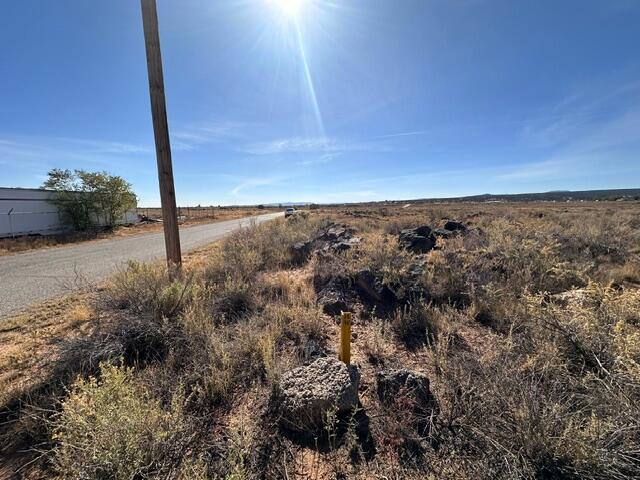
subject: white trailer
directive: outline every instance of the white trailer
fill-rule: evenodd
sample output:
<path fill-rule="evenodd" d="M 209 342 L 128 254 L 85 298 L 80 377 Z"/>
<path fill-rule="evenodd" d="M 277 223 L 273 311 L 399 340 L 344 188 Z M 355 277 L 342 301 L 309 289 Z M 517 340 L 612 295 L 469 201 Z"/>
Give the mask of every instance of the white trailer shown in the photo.
<path fill-rule="evenodd" d="M 0 238 L 27 235 L 48 235 L 66 232 L 68 228 L 63 224 L 62 219 L 57 207 L 50 201 L 55 193 L 54 191 L 39 189 L 17 188 L 6 188 L 0 187 Z M 126 213 L 119 223 L 138 223 L 138 217 L 134 210 Z M 104 225 L 103 220 L 96 223 Z"/>

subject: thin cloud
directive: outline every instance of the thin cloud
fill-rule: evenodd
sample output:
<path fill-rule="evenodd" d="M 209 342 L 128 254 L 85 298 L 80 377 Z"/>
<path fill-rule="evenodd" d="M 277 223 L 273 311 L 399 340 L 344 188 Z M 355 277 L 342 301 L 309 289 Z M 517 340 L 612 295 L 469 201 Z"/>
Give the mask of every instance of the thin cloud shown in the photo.
<path fill-rule="evenodd" d="M 9 159 L 17 157 L 24 157 L 44 159 L 57 159 L 61 158 L 103 161 L 108 157 L 119 157 L 153 153 L 153 149 L 150 145 L 98 140 L 78 138 L 59 137 L 21 136 L 0 138 L 0 159 Z"/>
<path fill-rule="evenodd" d="M 640 123 L 640 81 L 635 81 L 618 84 L 612 87 L 610 82 L 600 80 L 574 93 L 547 109 L 549 115 L 536 118 L 524 127 L 522 139 L 526 143 L 551 150 L 544 159 L 509 168 L 497 178 L 504 180 L 544 180 L 567 179 L 592 175 L 618 173 L 629 171 L 630 158 L 637 155 L 640 139 L 637 128 Z"/>
<path fill-rule="evenodd" d="M 201 145 L 223 141 L 231 139 L 238 139 L 243 138 L 248 125 L 244 122 L 230 121 L 220 121 L 197 125 L 189 125 L 175 130 L 171 132 L 171 138 L 173 147 L 178 150 L 192 150 Z"/>
<path fill-rule="evenodd" d="M 263 142 L 252 143 L 241 148 L 242 152 L 254 155 L 275 155 L 291 153 L 337 153 L 357 151 L 389 151 L 390 147 L 378 142 L 336 139 L 332 138 L 312 137 L 292 137 Z"/>
<path fill-rule="evenodd" d="M 517 167 L 511 167 L 511 171 L 497 175 L 496 179 L 507 182 L 512 182 L 542 180 L 546 181 L 559 180 L 565 181 L 569 179 L 574 180 L 578 178 L 594 178 L 598 176 L 616 174 L 637 174 L 640 170 L 640 164 L 635 164 L 627 153 L 622 153 L 615 155 L 617 161 L 605 164 L 601 155 L 597 153 L 585 154 L 563 155 L 543 161 L 527 163 Z"/>
<path fill-rule="evenodd" d="M 497 178 L 504 181 L 515 180 L 546 179 L 561 177 L 565 176 L 568 172 L 577 168 L 580 163 L 580 158 L 563 158 L 559 159 L 552 159 L 544 161 L 528 163 L 514 168 L 510 171 L 505 173 L 499 174 Z"/>
<path fill-rule="evenodd" d="M 335 159 L 344 154 L 341 152 L 336 152 L 330 153 L 323 154 L 317 157 L 310 158 L 297 162 L 297 166 L 307 166 L 320 165 L 325 164 L 331 162 Z"/>
<path fill-rule="evenodd" d="M 269 186 L 276 184 L 282 181 L 284 177 L 258 177 L 254 178 L 247 178 L 237 185 L 231 190 L 231 194 L 236 197 L 240 195 L 240 193 L 247 189 L 251 188 Z"/>
<path fill-rule="evenodd" d="M 584 137 L 589 129 L 596 130 L 602 126 L 617 121 L 620 117 L 637 108 L 640 101 L 640 81 L 631 81 L 613 87 L 607 82 L 590 85 L 568 96 L 555 104 L 548 107 L 545 112 L 531 119 L 523 125 L 522 135 L 524 142 L 541 147 L 559 147 L 566 143 L 573 142 L 578 137 Z"/>
<path fill-rule="evenodd" d="M 429 132 L 425 130 L 417 130 L 415 131 L 399 132 L 397 133 L 387 134 L 374 137 L 373 138 L 381 139 L 388 138 L 392 138 L 410 136 L 426 135 Z"/>

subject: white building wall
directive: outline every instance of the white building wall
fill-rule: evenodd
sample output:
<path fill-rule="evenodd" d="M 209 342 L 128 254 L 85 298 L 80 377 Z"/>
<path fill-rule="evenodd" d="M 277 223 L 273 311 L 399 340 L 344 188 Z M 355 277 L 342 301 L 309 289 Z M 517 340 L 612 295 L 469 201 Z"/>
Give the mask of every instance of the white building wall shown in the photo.
<path fill-rule="evenodd" d="M 34 234 L 46 235 L 64 232 L 66 228 L 62 223 L 57 207 L 48 201 L 55 192 L 37 189 L 5 188 L 0 188 L 0 238 L 14 236 Z M 127 212 L 121 223 L 135 223 L 139 221 L 135 210 Z"/>

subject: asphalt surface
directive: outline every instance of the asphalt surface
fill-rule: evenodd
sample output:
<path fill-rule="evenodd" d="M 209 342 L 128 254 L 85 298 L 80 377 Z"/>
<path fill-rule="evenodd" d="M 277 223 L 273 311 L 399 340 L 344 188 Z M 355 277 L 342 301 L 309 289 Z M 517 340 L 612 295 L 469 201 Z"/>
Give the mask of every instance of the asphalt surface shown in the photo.
<path fill-rule="evenodd" d="M 128 260 L 148 261 L 164 257 L 165 251 L 163 232 L 157 232 L 59 247 L 0 257 L 0 318 L 20 311 L 33 304 L 91 286 L 97 282 L 106 278 L 122 267 Z M 182 228 L 180 230 L 181 247 L 184 253 L 217 240 L 237 229 L 279 217 L 283 213 L 277 213 Z"/>

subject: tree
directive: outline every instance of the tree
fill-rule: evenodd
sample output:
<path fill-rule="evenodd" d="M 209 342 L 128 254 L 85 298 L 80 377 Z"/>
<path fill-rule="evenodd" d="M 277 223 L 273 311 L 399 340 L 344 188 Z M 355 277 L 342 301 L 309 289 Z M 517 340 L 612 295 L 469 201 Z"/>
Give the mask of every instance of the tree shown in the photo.
<path fill-rule="evenodd" d="M 121 177 L 108 174 L 107 172 L 89 172 L 84 170 L 53 169 L 48 174 L 48 178 L 41 187 L 57 191 L 51 201 L 58 207 L 63 216 L 64 221 L 77 230 L 85 230 L 97 223 L 113 227 L 123 216 L 128 210 L 136 207 L 137 199 L 130 184 Z"/>
<path fill-rule="evenodd" d="M 61 213 L 63 222 L 69 224 L 75 230 L 87 230 L 91 225 L 91 218 L 92 208 L 90 197 L 83 192 L 84 188 L 78 174 L 66 169 L 54 169 L 48 172 L 48 178 L 41 187 L 57 191 L 55 195 L 51 200 L 51 203 L 55 204 Z"/>

